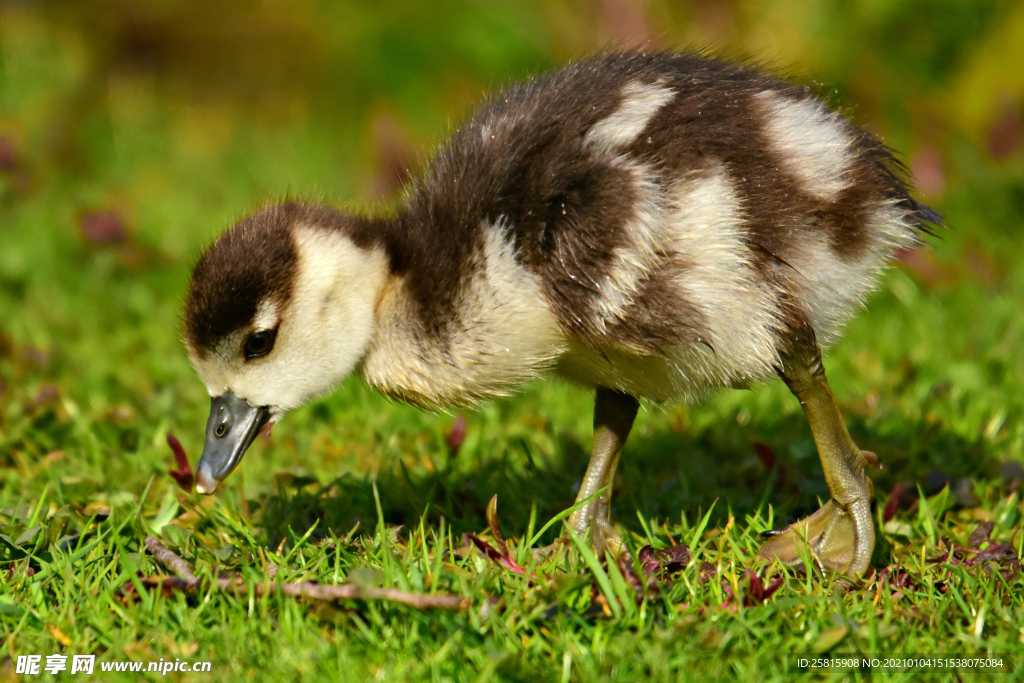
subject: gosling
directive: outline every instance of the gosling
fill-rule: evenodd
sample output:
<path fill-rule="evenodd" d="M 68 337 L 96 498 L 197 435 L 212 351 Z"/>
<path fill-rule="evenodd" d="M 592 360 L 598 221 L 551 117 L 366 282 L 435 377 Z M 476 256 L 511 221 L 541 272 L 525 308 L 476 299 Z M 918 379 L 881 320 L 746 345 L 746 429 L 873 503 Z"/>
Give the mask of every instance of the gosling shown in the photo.
<path fill-rule="evenodd" d="M 523 382 L 549 371 L 596 391 L 593 450 L 569 527 L 601 549 L 618 547 L 609 519 L 613 475 L 641 400 L 696 400 L 713 388 L 741 387 L 779 375 L 802 404 L 813 434 L 831 498 L 818 511 L 769 537 L 759 555 L 798 565 L 808 552 L 823 568 L 853 575 L 866 571 L 875 542 L 871 513 L 873 487 L 864 470 L 878 458 L 853 444 L 826 381 L 820 356 L 868 294 L 896 249 L 914 244 L 941 218 L 910 196 L 897 163 L 883 144 L 827 107 L 814 93 L 739 65 L 692 55 L 629 53 L 600 56 L 508 88 L 490 100 L 441 147 L 421 177 L 406 189 L 403 207 L 387 217 L 363 217 L 322 205 L 290 201 L 260 210 L 236 223 L 207 250 L 194 268 L 185 306 L 184 339 L 191 362 L 212 398 L 196 489 L 208 495 L 237 466 L 260 428 L 334 387 L 353 371 L 384 394 L 428 408 L 463 406 L 507 394 Z"/>

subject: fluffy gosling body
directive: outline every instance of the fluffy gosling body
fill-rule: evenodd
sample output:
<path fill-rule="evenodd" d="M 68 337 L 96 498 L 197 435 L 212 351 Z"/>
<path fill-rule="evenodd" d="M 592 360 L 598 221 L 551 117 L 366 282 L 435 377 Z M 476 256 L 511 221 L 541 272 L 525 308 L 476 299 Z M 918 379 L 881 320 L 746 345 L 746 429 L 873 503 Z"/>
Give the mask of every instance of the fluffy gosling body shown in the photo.
<path fill-rule="evenodd" d="M 596 390 L 594 451 L 579 499 L 606 489 L 569 520 L 581 535 L 591 527 L 598 547 L 616 544 L 608 519 L 613 473 L 640 399 L 694 399 L 714 388 L 741 387 L 780 374 L 805 406 L 833 498 L 820 511 L 783 531 L 766 545 L 763 554 L 796 564 L 805 548 L 827 568 L 853 573 L 865 570 L 875 540 L 870 514 L 871 486 L 862 469 L 874 459 L 853 445 L 831 398 L 820 362 L 820 350 L 836 338 L 896 248 L 915 243 L 926 224 L 939 218 L 910 196 L 886 147 L 802 89 L 738 65 L 687 55 L 628 53 L 602 56 L 508 88 L 489 100 L 439 151 L 395 215 L 371 218 L 345 214 L 327 206 L 291 202 L 265 208 L 240 221 L 211 246 L 195 267 L 185 310 L 185 341 L 191 361 L 213 399 L 199 475 L 200 491 L 211 492 L 239 461 L 261 425 L 328 391 L 355 370 L 372 386 L 393 397 L 428 407 L 463 405 L 506 394 L 524 381 L 549 371 Z"/>

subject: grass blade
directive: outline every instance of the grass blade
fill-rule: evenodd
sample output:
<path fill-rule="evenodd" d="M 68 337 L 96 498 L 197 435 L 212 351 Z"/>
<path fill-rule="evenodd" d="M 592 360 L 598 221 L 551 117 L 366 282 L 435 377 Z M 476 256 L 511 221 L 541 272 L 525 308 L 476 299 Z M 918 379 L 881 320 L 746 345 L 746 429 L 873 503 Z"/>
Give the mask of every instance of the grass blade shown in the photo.
<path fill-rule="evenodd" d="M 616 618 L 622 618 L 622 607 L 619 603 L 608 576 L 591 549 L 572 529 L 567 528 L 567 533 L 579 552 L 583 560 L 594 576 L 598 583 L 600 589 Z"/>

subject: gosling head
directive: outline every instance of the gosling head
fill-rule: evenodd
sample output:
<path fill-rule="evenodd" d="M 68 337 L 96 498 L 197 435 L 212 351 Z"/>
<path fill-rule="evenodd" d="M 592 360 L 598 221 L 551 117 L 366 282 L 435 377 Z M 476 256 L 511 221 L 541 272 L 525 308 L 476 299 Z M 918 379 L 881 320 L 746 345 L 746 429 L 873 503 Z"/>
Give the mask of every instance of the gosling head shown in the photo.
<path fill-rule="evenodd" d="M 236 223 L 205 252 L 193 270 L 185 308 L 185 342 L 191 362 L 212 398 L 204 449 L 197 470 L 197 490 L 208 495 L 236 467 L 262 427 L 319 395 L 329 392 L 355 368 L 368 349 L 374 329 L 376 301 L 388 269 L 384 253 L 357 236 L 362 221 L 328 208 L 287 202 L 255 213 Z"/>

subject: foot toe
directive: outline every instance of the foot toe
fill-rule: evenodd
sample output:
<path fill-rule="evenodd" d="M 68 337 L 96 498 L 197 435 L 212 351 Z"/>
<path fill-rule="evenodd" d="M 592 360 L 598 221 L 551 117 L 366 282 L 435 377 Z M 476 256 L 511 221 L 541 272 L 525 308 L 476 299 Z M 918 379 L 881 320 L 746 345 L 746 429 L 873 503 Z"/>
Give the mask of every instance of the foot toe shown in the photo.
<path fill-rule="evenodd" d="M 879 456 L 873 452 L 864 450 L 861 450 L 860 453 L 867 467 L 876 468 L 881 468 L 881 462 Z"/>
<path fill-rule="evenodd" d="M 874 542 L 874 536 L 869 515 L 866 522 L 868 528 L 860 529 L 864 524 L 863 515 L 856 515 L 830 500 L 820 509 L 805 519 L 797 521 L 786 528 L 772 533 L 770 538 L 759 549 L 758 557 L 769 560 L 774 559 L 792 566 L 804 565 L 804 559 L 809 556 L 827 570 L 843 573 L 861 573 L 867 568 Z"/>

